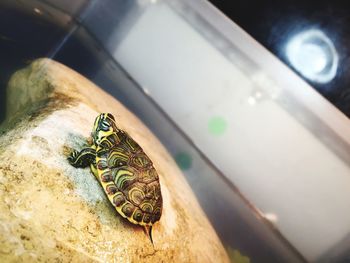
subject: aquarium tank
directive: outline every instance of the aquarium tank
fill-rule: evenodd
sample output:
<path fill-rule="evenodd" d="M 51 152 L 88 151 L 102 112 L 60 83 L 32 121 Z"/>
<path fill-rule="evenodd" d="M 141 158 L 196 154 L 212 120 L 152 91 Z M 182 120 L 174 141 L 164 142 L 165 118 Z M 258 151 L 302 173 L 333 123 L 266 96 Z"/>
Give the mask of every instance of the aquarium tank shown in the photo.
<path fill-rule="evenodd" d="M 6 113 L 6 87 L 12 74 L 38 58 L 51 58 L 78 72 L 118 100 L 139 118 L 158 138 L 176 162 L 232 262 L 346 262 L 350 257 L 350 214 L 347 201 L 350 197 L 350 120 L 289 68 L 206 0 L 102 0 L 80 0 L 74 1 L 58 0 L 0 0 L 0 7 L 0 94 L 0 120 L 4 121 Z M 311 76 L 320 81 L 330 78 L 336 69 L 337 57 L 329 66 L 329 75 Z M 314 31 L 302 39 L 313 42 L 306 38 L 320 37 L 320 32 Z M 291 57 L 298 43 L 292 43 L 288 50 Z M 301 65 L 300 59 L 295 61 L 291 58 L 297 67 Z M 335 52 L 330 46 L 328 52 Z M 327 38 L 322 45 L 327 45 Z"/>

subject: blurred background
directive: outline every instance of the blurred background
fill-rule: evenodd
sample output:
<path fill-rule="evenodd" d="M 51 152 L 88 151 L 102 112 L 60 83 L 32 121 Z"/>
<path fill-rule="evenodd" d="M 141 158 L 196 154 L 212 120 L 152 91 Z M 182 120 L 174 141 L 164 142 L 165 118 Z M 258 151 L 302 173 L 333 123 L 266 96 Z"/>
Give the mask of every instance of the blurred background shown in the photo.
<path fill-rule="evenodd" d="M 350 32 L 348 26 L 350 22 L 350 3 L 346 1 L 328 1 L 322 0 L 318 1 L 312 0 L 305 1 L 299 0 L 285 0 L 281 1 L 271 0 L 256 1 L 252 0 L 243 1 L 239 0 L 234 2 L 210 0 L 209 1 L 240 26 L 266 48 L 278 57 L 299 75 L 345 114 L 350 117 L 350 81 L 348 72 L 350 64 L 349 60 Z M 306 73 L 302 65 L 297 65 L 288 57 L 287 46 L 294 38 L 309 30 L 317 30 L 323 34 L 323 37 L 328 38 L 338 57 L 338 66 L 336 72 L 332 74 L 332 78 L 319 81 Z M 307 47 L 309 54 L 302 54 L 306 68 L 315 67 L 315 71 L 323 71 L 326 67 L 328 55 L 323 54 L 320 46 L 320 42 L 314 41 L 312 45 Z M 312 65 L 308 64 L 306 56 L 323 57 L 322 61 L 318 60 L 318 65 Z M 308 58 L 312 61 L 312 57 Z"/>
<path fill-rule="evenodd" d="M 74 69 L 114 96 L 139 117 L 161 140 L 185 175 L 198 200 L 234 262 L 348 262 L 350 258 L 350 214 L 348 203 L 350 196 L 350 136 L 349 109 L 347 24 L 349 9 L 346 4 L 304 1 L 230 1 L 230 5 L 217 1 L 211 1 L 218 9 L 206 0 L 76 0 L 0 0 L 0 120 L 5 117 L 6 85 L 11 74 L 39 57 L 50 57 Z"/>

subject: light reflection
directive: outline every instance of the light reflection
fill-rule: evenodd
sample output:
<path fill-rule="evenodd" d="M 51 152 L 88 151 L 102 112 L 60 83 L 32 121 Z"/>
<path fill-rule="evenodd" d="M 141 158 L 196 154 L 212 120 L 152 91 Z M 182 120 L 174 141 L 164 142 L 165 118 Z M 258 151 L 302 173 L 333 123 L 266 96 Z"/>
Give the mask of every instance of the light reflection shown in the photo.
<path fill-rule="evenodd" d="M 264 98 L 264 93 L 260 90 L 253 90 L 251 94 L 248 98 L 247 100 L 249 105 L 254 105 L 263 100 Z M 266 98 L 266 95 L 265 96 Z"/>
<path fill-rule="evenodd" d="M 338 55 L 332 41 L 319 29 L 309 29 L 293 36 L 286 44 L 286 55 L 292 66 L 305 77 L 315 82 L 324 83 L 331 81 L 335 77 L 338 65 Z"/>
<path fill-rule="evenodd" d="M 271 222 L 276 223 L 278 220 L 278 218 L 276 214 L 272 213 L 266 213 L 265 212 L 264 217 Z"/>
<path fill-rule="evenodd" d="M 40 15 L 42 14 L 42 11 L 40 9 L 36 8 L 34 8 L 34 12 Z"/>
<path fill-rule="evenodd" d="M 148 88 L 144 87 L 142 87 L 143 90 L 145 94 L 149 96 L 150 94 L 150 92 Z"/>
<path fill-rule="evenodd" d="M 251 97 L 248 97 L 248 103 L 251 105 L 255 105 L 256 104 L 256 100 L 253 96 L 249 96 Z"/>

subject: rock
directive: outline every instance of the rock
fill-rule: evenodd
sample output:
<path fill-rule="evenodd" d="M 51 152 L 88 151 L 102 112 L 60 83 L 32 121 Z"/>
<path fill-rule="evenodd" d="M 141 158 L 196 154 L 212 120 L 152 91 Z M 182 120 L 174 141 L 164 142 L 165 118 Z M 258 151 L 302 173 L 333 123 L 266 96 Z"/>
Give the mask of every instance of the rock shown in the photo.
<path fill-rule="evenodd" d="M 229 260 L 223 247 L 215 232 L 197 202 L 191 190 L 180 171 L 165 149 L 151 132 L 131 113 L 122 104 L 77 73 L 61 64 L 48 59 L 39 59 L 13 75 L 7 89 L 7 116 L 1 127 L 3 133 L 0 138 L 0 261 L 5 262 L 135 262 L 228 262 Z M 159 174 L 163 198 L 163 215 L 153 228 L 154 248 L 141 227 L 130 224 L 118 214 L 108 201 L 101 187 L 88 168 L 84 169 L 76 169 L 68 164 L 66 156 L 70 148 L 82 148 L 90 134 L 94 119 L 101 112 L 111 112 L 116 118 L 118 126 L 129 133 L 141 146 L 152 160 Z"/>

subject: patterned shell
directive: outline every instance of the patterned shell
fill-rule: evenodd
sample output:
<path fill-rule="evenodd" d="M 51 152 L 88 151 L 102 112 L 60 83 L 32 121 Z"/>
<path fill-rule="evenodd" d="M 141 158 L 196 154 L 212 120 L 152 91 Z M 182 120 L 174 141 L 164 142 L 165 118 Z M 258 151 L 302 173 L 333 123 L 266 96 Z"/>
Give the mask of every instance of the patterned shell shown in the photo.
<path fill-rule="evenodd" d="M 141 148 L 128 134 L 121 130 L 110 135 L 101 143 L 96 145 L 96 174 L 100 182 L 110 201 L 115 207 L 119 214 L 126 218 L 132 223 L 144 226 L 151 226 L 160 219 L 162 211 L 162 199 L 160 185 L 158 175 L 151 161 Z"/>

